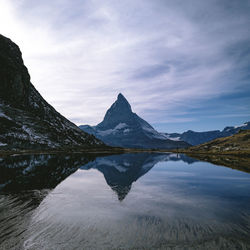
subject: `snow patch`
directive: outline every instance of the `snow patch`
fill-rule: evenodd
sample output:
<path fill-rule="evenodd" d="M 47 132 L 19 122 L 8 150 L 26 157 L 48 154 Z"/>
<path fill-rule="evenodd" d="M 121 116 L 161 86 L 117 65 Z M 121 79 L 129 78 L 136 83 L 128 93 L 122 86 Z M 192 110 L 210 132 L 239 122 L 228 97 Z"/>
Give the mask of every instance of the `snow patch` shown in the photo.
<path fill-rule="evenodd" d="M 8 144 L 4 143 L 1 143 L 0 141 L 0 148 L 2 146 L 6 146 Z"/>
<path fill-rule="evenodd" d="M 113 130 L 111 129 L 107 129 L 109 130 L 99 131 L 96 133 L 100 136 L 106 136 L 113 133 Z"/>
<path fill-rule="evenodd" d="M 6 115 L 2 112 L 0 112 L 0 117 L 8 119 L 9 120 L 13 120 L 11 118 Z"/>
<path fill-rule="evenodd" d="M 106 159 L 99 159 L 95 162 L 97 162 L 97 164 L 103 165 L 107 165 L 111 167 L 113 167 L 120 172 L 126 172 L 127 170 L 127 168 L 123 166 L 119 165 L 114 161 L 113 161 Z"/>
<path fill-rule="evenodd" d="M 115 128 L 102 131 L 98 131 L 98 133 L 97 131 L 98 135 L 102 136 L 106 136 L 111 134 L 115 134 L 120 130 L 129 126 L 125 123 L 119 123 Z"/>
<path fill-rule="evenodd" d="M 128 167 L 132 165 L 128 162 L 125 161 L 124 160 L 123 165 L 127 167 Z"/>
<path fill-rule="evenodd" d="M 126 169 L 125 167 L 118 165 L 113 166 L 120 172 L 122 173 L 127 171 L 127 167 Z"/>
<path fill-rule="evenodd" d="M 22 128 L 29 136 L 33 136 L 33 133 L 31 129 L 26 126 L 23 125 Z"/>
<path fill-rule="evenodd" d="M 168 139 L 175 141 L 180 141 L 180 137 L 171 137 Z"/>
<path fill-rule="evenodd" d="M 150 138 L 154 138 L 163 140 L 167 139 L 166 135 L 162 133 L 157 132 L 156 130 L 148 126 L 142 126 L 142 128 L 145 132 L 148 137 Z"/>
<path fill-rule="evenodd" d="M 234 126 L 235 130 L 237 128 L 243 127 L 246 127 L 247 125 L 245 122 L 244 124 L 236 126 Z"/>
<path fill-rule="evenodd" d="M 170 135 L 166 135 L 165 133 L 166 140 L 167 139 L 174 141 L 181 141 L 181 138 L 179 137 L 171 137 Z"/>
<path fill-rule="evenodd" d="M 116 130 L 121 129 L 129 126 L 125 123 L 120 123 L 113 129 Z"/>

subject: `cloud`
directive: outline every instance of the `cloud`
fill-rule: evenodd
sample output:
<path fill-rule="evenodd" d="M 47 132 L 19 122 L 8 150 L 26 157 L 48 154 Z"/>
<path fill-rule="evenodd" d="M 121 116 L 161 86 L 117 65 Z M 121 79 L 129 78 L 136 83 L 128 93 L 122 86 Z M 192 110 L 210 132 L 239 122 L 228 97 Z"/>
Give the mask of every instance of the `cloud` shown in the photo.
<path fill-rule="evenodd" d="M 168 73 L 170 71 L 170 67 L 168 65 L 164 65 L 165 64 L 161 65 L 154 65 L 146 66 L 140 69 L 137 69 L 133 76 L 132 75 L 131 79 L 145 79 L 154 78 L 158 76 L 162 76 L 164 74 Z"/>
<path fill-rule="evenodd" d="M 107 0 L 75 1 L 65 0 L 45 1 L 17 0 L 10 1 L 0 0 L 0 32 L 9 37 L 19 45 L 23 53 L 25 63 L 29 69 L 32 81 L 35 86 L 48 101 L 60 112 L 68 118 L 79 124 L 95 124 L 101 121 L 107 109 L 115 99 L 117 94 L 121 92 L 127 97 L 136 112 L 151 123 L 156 123 L 160 121 L 195 121 L 202 118 L 200 113 L 192 111 L 196 107 L 205 108 L 211 102 L 225 103 L 225 108 L 221 110 L 222 114 L 228 112 L 230 104 L 236 105 L 235 112 L 242 107 L 247 105 L 248 100 L 233 103 L 227 96 L 242 93 L 250 95 L 249 78 L 249 65 L 250 35 L 248 31 L 250 10 L 249 1 L 212 1 L 134 0 L 123 1 Z M 189 113 L 192 117 L 181 117 L 174 115 L 183 112 Z M 214 112 L 212 107 L 209 112 Z"/>

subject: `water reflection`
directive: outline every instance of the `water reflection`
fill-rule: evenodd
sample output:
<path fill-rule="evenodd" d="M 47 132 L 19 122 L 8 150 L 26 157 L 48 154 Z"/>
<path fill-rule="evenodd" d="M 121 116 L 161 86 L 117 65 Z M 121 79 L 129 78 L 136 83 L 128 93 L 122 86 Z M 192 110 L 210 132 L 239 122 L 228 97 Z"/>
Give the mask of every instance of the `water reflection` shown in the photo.
<path fill-rule="evenodd" d="M 96 169 L 102 173 L 107 183 L 117 194 L 119 200 L 122 201 L 126 196 L 130 190 L 133 182 L 137 181 L 141 177 L 149 171 L 157 163 L 163 161 L 179 161 L 181 160 L 188 163 L 192 163 L 198 161 L 194 159 L 184 155 L 169 154 L 157 153 L 132 153 L 130 154 L 116 155 L 104 157 L 97 157 L 97 159 L 81 167 L 82 170 Z"/>
<path fill-rule="evenodd" d="M 66 155 L 62 154 L 54 155 L 44 154 L 46 155 L 19 155 L 9 156 L 4 158 L 0 158 L 0 169 L 1 173 L 0 178 L 0 191 L 14 191 L 40 189 L 50 189 L 54 188 L 62 181 L 75 171 L 81 166 L 96 158 L 91 155 L 77 155 L 79 154 Z"/>
<path fill-rule="evenodd" d="M 40 204 L 45 197 L 62 181 L 77 170 L 82 165 L 94 159 L 94 157 L 89 155 L 84 156 L 80 155 L 49 155 L 17 155 L 0 158 L 0 230 L 0 249 L 22 249 L 22 240 L 27 229 L 33 212 Z"/>
<path fill-rule="evenodd" d="M 0 181 L 1 188 L 0 195 L 0 249 L 122 249 L 248 249 L 250 245 L 250 174 L 198 161 L 184 155 L 153 153 L 130 154 L 106 156 L 80 155 L 57 155 L 17 156 L 0 159 L 1 174 Z"/>

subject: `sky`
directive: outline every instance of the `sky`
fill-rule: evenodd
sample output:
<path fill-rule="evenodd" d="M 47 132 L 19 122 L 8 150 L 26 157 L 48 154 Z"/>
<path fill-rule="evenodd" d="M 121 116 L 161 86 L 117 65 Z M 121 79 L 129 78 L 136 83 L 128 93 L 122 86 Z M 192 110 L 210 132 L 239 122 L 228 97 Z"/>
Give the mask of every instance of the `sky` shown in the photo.
<path fill-rule="evenodd" d="M 25 65 L 28 67 L 32 83 L 47 101 L 66 117 L 78 125 L 83 124 L 95 125 L 102 121 L 106 111 L 115 100 L 120 92 L 127 98 L 135 112 L 161 132 L 182 132 L 190 129 L 197 131 L 220 129 L 230 125 L 239 125 L 250 120 L 250 1 L 242 0 L 104 0 L 0 0 L 0 33 L 8 37 L 18 44 L 22 52 Z"/>

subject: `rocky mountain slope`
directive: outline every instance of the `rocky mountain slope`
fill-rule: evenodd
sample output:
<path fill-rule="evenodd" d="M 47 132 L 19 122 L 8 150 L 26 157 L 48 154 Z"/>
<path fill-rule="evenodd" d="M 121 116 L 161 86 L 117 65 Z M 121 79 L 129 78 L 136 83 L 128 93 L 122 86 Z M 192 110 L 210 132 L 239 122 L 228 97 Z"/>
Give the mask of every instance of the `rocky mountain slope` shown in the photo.
<path fill-rule="evenodd" d="M 53 107 L 46 102 L 31 83 L 28 71 L 23 62 L 21 51 L 18 46 L 9 39 L 0 34 L 0 150 L 29 149 L 73 147 L 99 147 L 105 145 L 93 136 L 83 132 L 79 128 L 57 112 Z"/>
<path fill-rule="evenodd" d="M 250 155 L 250 130 L 240 130 L 237 134 L 230 136 L 216 139 L 207 143 L 189 148 L 187 151 L 189 152 L 196 153 L 219 154 L 243 154 Z"/>
<path fill-rule="evenodd" d="M 155 148 L 157 149 L 184 148 L 189 146 L 189 144 L 185 142 L 181 141 L 174 141 L 167 138 L 167 136 L 156 131 L 151 125 L 141 118 L 135 113 L 133 113 L 130 105 L 126 99 L 122 94 L 119 94 L 116 101 L 112 105 L 108 110 L 105 115 L 104 120 L 96 126 L 83 125 L 79 127 L 84 131 L 95 136 L 103 141 L 107 144 L 113 146 L 118 146 L 130 148 Z"/>
<path fill-rule="evenodd" d="M 177 140 L 181 140 L 187 142 L 192 145 L 197 145 L 213 140 L 217 138 L 225 137 L 233 135 L 237 133 L 241 130 L 245 130 L 250 129 L 250 122 L 247 122 L 239 126 L 231 126 L 225 127 L 222 131 L 218 130 L 201 132 L 197 132 L 190 130 L 187 131 L 183 133 L 165 133 L 166 136 L 170 139 Z"/>

